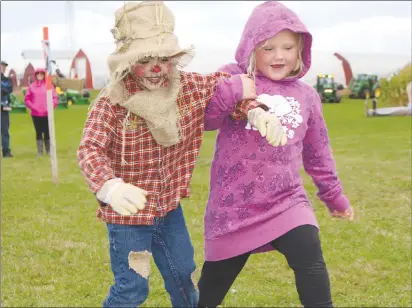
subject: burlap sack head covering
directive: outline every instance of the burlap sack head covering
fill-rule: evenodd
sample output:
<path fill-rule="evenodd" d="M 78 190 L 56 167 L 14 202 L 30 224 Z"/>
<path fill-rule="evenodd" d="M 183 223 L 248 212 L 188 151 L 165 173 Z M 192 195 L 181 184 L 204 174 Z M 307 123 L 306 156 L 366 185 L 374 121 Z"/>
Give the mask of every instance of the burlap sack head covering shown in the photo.
<path fill-rule="evenodd" d="M 110 75 L 108 84 L 100 93 L 95 102 L 103 96 L 111 98 L 109 103 L 127 108 L 128 112 L 123 122 L 122 165 L 127 163 L 124 158 L 125 132 L 130 126 L 129 118 L 132 113 L 144 119 L 150 131 L 157 143 L 163 146 L 172 146 L 181 141 L 180 128 L 180 114 L 177 102 L 179 93 L 181 87 L 179 69 L 183 68 L 189 64 L 194 57 L 194 46 L 184 49 L 180 48 L 174 32 L 175 20 L 172 12 L 164 5 L 163 1 L 143 1 L 136 3 L 126 3 L 115 12 L 115 26 L 112 30 L 116 45 L 116 50 L 107 58 Z M 167 86 L 153 91 L 138 91 L 131 96 L 125 88 L 124 78 L 131 73 L 131 69 L 137 62 L 146 57 L 172 57 L 175 65 L 173 71 L 170 75 Z"/>
<path fill-rule="evenodd" d="M 126 3 L 119 9 L 115 13 L 115 26 L 111 31 L 114 37 L 116 45 L 116 51 L 109 56 L 107 60 L 110 74 L 110 83 L 120 82 L 130 71 L 130 68 L 137 62 L 143 58 L 148 57 L 174 57 L 178 69 L 182 69 L 190 63 L 194 56 L 194 46 L 184 49 L 179 46 L 177 38 L 174 33 L 175 21 L 174 15 L 165 5 L 162 1 L 144 1 L 137 3 Z"/>

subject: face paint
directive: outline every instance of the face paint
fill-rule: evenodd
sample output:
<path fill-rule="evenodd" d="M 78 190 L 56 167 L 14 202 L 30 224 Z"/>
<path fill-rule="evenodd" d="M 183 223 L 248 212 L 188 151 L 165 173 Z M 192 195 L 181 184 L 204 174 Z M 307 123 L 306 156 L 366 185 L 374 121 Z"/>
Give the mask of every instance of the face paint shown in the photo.
<path fill-rule="evenodd" d="M 133 66 L 132 73 L 136 79 L 137 83 L 145 89 L 149 91 L 154 91 L 165 85 L 165 82 L 167 82 L 168 78 L 172 71 L 173 64 L 171 58 L 165 57 L 160 58 L 158 57 L 148 57 L 142 59 L 137 63 Z"/>

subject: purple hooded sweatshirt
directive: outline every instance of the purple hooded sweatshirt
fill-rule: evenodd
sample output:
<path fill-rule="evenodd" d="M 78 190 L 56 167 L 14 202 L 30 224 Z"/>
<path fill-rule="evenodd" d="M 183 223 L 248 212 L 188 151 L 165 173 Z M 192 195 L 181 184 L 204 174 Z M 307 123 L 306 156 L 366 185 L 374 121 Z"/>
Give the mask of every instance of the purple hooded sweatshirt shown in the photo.
<path fill-rule="evenodd" d="M 298 226 L 307 224 L 319 227 L 312 207 L 307 197 L 299 171 L 303 163 L 304 169 L 312 178 L 318 189 L 318 196 L 331 211 L 336 210 L 343 211 L 349 207 L 349 201 L 343 194 L 341 184 L 338 178 L 329 142 L 327 129 L 322 114 L 322 106 L 318 95 L 312 87 L 298 80 L 310 69 L 312 36 L 296 15 L 281 3 L 270 1 L 256 7 L 248 20 L 235 55 L 237 63 L 224 66 L 219 70 L 233 74 L 246 74 L 249 57 L 258 44 L 274 36 L 280 31 L 286 29 L 303 34 L 304 46 L 302 56 L 304 68 L 298 76 L 280 81 L 273 81 L 258 73 L 256 77 L 257 94 L 279 95 L 283 96 L 290 112 L 281 118 L 282 125 L 288 130 L 288 141 L 285 146 L 273 147 L 256 131 L 245 128 L 248 122 L 241 120 L 235 120 L 229 117 L 219 117 L 210 112 L 205 113 L 205 130 L 219 129 L 217 136 L 214 157 L 211 168 L 210 193 L 204 220 L 205 226 L 205 260 L 216 261 L 230 258 L 250 251 L 259 252 L 274 250 L 270 242 Z"/>

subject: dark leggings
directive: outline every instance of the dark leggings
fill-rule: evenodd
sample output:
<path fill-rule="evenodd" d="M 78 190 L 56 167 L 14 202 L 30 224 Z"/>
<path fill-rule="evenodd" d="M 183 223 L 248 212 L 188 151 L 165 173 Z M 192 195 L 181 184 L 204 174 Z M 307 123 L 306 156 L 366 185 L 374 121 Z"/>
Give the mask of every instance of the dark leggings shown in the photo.
<path fill-rule="evenodd" d="M 44 140 L 50 140 L 48 124 L 48 117 L 46 116 L 47 117 L 32 116 L 33 123 L 36 131 L 36 140 L 42 140 L 43 138 L 43 133 L 44 135 Z"/>
<path fill-rule="evenodd" d="M 310 225 L 303 225 L 292 230 L 271 242 L 275 249 L 276 249 L 285 256 L 290 267 L 294 271 L 296 286 L 299 296 L 301 304 L 305 307 L 333 307 L 331 298 L 329 277 L 323 257 L 317 228 Z M 251 252 L 228 259 L 214 262 L 206 261 L 203 266 L 201 276 L 198 284 L 199 290 L 199 303 L 198 307 L 215 307 L 221 304 L 231 286 L 247 261 Z"/>

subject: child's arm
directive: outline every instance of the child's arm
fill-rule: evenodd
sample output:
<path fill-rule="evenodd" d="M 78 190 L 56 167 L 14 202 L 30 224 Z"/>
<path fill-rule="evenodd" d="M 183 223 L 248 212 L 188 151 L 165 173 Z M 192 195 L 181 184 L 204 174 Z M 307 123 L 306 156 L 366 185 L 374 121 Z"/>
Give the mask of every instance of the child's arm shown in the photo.
<path fill-rule="evenodd" d="M 242 84 L 239 74 L 238 76 L 234 76 L 229 79 L 224 79 L 216 86 L 216 90 L 211 100 L 212 103 L 208 104 L 205 110 L 204 125 L 204 129 L 207 131 L 215 130 L 219 128 L 225 119 L 234 107 L 236 103 L 241 99 L 242 93 Z"/>
<path fill-rule="evenodd" d="M 337 174 L 335 162 L 330 148 L 327 128 L 322 113 L 322 107 L 321 102 L 317 93 L 312 93 L 312 99 L 313 103 L 311 113 L 308 122 L 308 128 L 303 143 L 303 151 L 302 156 L 305 171 L 311 176 L 318 189 L 318 196 L 326 205 L 332 214 L 334 211 L 343 212 L 350 207 L 350 202 L 343 193 L 342 186 Z"/>
<path fill-rule="evenodd" d="M 254 100 L 245 100 L 241 101 L 243 94 L 243 88 L 240 75 L 231 76 L 228 74 L 220 72 L 208 75 L 205 78 L 211 78 L 210 82 L 216 83 L 216 86 L 210 89 L 215 92 L 209 94 L 211 98 L 206 105 L 204 122 L 205 124 L 205 130 L 216 130 L 221 126 L 225 118 L 232 114 L 232 115 L 237 114 L 243 119 L 247 120 L 248 111 L 260 107 L 267 109 L 265 105 Z"/>
<path fill-rule="evenodd" d="M 33 97 L 33 94 L 31 90 L 31 89 L 30 85 L 27 89 L 24 100 L 25 105 L 30 109 L 32 109 L 32 105 L 33 105 L 32 101 Z"/>
<path fill-rule="evenodd" d="M 115 114 L 112 105 L 103 98 L 95 103 L 90 112 L 86 121 L 80 145 L 77 152 L 78 163 L 91 191 L 95 193 L 109 180 L 116 178 L 115 174 L 110 166 L 109 160 L 106 154 L 107 149 L 110 148 L 111 139 L 115 131 Z"/>

